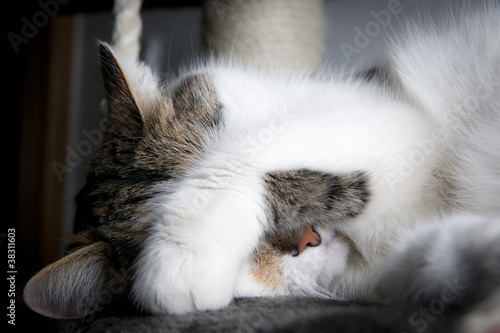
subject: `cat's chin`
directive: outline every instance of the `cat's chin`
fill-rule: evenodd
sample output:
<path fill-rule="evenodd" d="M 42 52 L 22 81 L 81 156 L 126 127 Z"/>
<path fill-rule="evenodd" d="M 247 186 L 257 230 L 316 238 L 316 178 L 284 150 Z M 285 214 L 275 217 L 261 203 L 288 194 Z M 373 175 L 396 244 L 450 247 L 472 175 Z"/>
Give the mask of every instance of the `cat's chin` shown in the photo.
<path fill-rule="evenodd" d="M 289 287 L 291 294 L 304 294 L 314 296 L 325 296 L 329 295 L 329 288 L 330 284 L 335 277 L 340 275 L 345 271 L 349 252 L 349 246 L 344 237 L 334 230 L 323 227 L 318 227 L 317 231 L 320 235 L 322 240 L 319 246 L 308 248 L 297 257 L 287 258 L 286 263 L 286 274 L 295 276 L 293 283 Z"/>
<path fill-rule="evenodd" d="M 341 275 L 345 271 L 349 253 L 349 246 L 346 240 L 336 232 L 332 232 L 330 238 L 323 242 L 325 249 L 323 250 L 324 254 L 322 254 L 323 258 L 328 264 L 324 266 L 322 272 L 318 278 L 318 285 L 325 289 L 329 289 L 330 283 L 333 281 L 334 277 Z"/>
<path fill-rule="evenodd" d="M 349 244 L 344 238 L 334 230 L 318 226 L 316 230 L 321 237 L 321 242 L 318 246 L 308 247 L 298 255 L 271 253 L 267 257 L 255 264 L 251 257 L 240 272 L 235 292 L 235 297 L 280 296 L 304 295 L 316 297 L 332 297 L 329 287 L 333 279 L 343 273 L 346 267 L 349 250 Z M 274 266 L 272 270 L 266 267 L 267 261 Z"/>

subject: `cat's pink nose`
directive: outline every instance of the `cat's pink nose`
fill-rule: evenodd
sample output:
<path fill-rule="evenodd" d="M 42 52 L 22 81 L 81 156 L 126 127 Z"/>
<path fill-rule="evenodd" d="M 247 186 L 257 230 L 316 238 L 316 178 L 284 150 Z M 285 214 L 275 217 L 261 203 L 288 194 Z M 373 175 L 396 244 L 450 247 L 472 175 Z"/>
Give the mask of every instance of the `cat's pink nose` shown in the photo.
<path fill-rule="evenodd" d="M 321 238 L 319 234 L 314 231 L 310 225 L 306 225 L 298 246 L 298 254 L 299 254 L 304 251 L 305 247 L 308 246 L 316 246 L 320 245 L 321 241 Z"/>

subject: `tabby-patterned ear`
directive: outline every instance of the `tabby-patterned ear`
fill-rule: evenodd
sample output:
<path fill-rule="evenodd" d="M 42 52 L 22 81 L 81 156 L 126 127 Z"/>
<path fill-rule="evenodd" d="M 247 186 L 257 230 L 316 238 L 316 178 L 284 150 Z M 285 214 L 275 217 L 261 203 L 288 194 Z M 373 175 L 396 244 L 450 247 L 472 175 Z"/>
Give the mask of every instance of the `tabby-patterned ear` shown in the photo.
<path fill-rule="evenodd" d="M 106 94 L 108 128 L 109 134 L 115 135 L 119 137 L 136 137 L 141 136 L 143 125 L 143 121 L 140 109 L 130 85 L 129 81 L 115 54 L 109 45 L 101 42 L 100 48 L 102 72 Z"/>
<path fill-rule="evenodd" d="M 111 302 L 114 296 L 124 293 L 125 283 L 117 272 L 113 268 L 111 261 L 108 257 L 112 250 L 110 246 L 103 242 L 98 242 L 80 249 L 66 256 L 46 267 L 29 280 L 24 289 L 23 295 L 24 301 L 31 309 L 38 313 L 48 317 L 63 319 L 69 319 L 80 318 L 99 310 Z"/>

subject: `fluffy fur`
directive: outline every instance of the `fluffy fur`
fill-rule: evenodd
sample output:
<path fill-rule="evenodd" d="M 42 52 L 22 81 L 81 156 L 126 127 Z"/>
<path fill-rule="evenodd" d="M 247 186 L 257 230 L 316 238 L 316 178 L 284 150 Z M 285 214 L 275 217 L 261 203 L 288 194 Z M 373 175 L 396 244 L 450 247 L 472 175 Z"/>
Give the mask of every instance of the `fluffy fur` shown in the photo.
<path fill-rule="evenodd" d="M 225 307 L 235 296 L 299 295 L 421 304 L 441 296 L 445 287 L 463 291 L 453 304 L 473 306 L 498 294 L 500 271 L 500 224 L 497 218 L 500 214 L 500 47 L 500 9 L 495 4 L 486 8 L 450 14 L 442 25 L 410 24 L 406 32 L 395 39 L 386 83 L 337 72 L 332 78 L 286 77 L 268 76 L 260 72 L 211 63 L 196 66 L 163 90 L 147 67 L 122 60 L 108 45 L 101 45 L 109 108 L 106 141 L 78 198 L 77 232 L 68 253 L 79 253 L 82 275 L 89 263 L 96 269 L 110 269 L 122 276 L 118 294 L 128 296 L 136 306 L 150 313 L 180 313 Z M 52 282 L 50 294 L 41 291 L 47 283 L 65 274 L 61 262 L 42 271 L 25 287 L 25 301 L 34 309 L 51 317 L 81 316 L 81 307 L 74 307 L 72 289 Z M 76 291 L 90 294 L 85 309 L 100 307 L 99 292 L 106 289 L 97 283 Z M 322 240 L 296 253 L 304 230 L 310 227 Z M 103 242 L 108 250 L 99 253 L 110 266 L 92 265 L 95 252 L 95 243 Z M 482 215 L 481 219 L 456 220 L 465 214 Z M 498 311 L 489 300 L 489 312 Z"/>

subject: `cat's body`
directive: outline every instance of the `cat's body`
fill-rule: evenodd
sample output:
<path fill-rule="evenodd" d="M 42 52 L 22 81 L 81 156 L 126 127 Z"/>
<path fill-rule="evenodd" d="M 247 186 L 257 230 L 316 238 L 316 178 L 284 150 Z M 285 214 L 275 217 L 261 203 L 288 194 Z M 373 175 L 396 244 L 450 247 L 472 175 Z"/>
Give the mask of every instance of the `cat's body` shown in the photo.
<path fill-rule="evenodd" d="M 102 305 L 97 295 L 112 284 L 114 294 L 127 295 L 140 308 L 153 313 L 178 313 L 224 307 L 236 296 L 310 295 L 352 299 L 425 301 L 440 293 L 443 281 L 467 279 L 470 299 L 482 300 L 500 285 L 500 222 L 455 222 L 454 214 L 482 215 L 489 221 L 500 215 L 500 9 L 494 4 L 485 10 L 452 18 L 440 28 L 410 26 L 406 35 L 396 39 L 387 83 L 370 81 L 340 72 L 330 79 L 301 77 L 294 79 L 269 76 L 244 68 L 228 68 L 220 64 L 199 65 L 162 91 L 154 75 L 145 67 L 120 58 L 106 44 L 101 46 L 109 109 L 106 139 L 78 199 L 76 231 L 68 256 L 39 273 L 26 287 L 25 298 L 30 306 L 44 314 L 57 317 L 76 317 Z M 85 265 L 96 284 L 81 287 L 86 273 L 77 274 Z M 470 255 L 458 255 L 465 243 L 475 247 Z M 62 287 L 55 276 L 67 276 L 68 284 Z M 447 251 L 421 251 L 439 248 L 445 243 Z M 480 265 L 481 276 L 470 273 Z"/>

